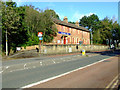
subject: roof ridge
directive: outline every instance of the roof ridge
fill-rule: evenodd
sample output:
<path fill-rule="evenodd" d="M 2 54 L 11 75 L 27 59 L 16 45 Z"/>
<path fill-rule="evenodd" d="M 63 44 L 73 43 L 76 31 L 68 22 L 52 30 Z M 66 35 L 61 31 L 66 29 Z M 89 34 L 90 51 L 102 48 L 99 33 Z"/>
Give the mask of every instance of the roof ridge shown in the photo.
<path fill-rule="evenodd" d="M 59 20 L 55 18 L 52 18 L 54 22 L 60 24 L 71 27 L 79 29 L 80 30 L 87 31 L 91 32 L 89 30 L 84 27 L 80 26 L 79 27 L 76 25 L 71 23 L 67 23 L 63 21 Z"/>

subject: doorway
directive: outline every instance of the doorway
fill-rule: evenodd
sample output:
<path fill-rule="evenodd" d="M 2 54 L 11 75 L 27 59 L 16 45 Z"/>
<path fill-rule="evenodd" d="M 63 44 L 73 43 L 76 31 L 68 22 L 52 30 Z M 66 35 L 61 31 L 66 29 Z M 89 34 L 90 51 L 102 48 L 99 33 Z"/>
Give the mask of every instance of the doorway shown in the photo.
<path fill-rule="evenodd" d="M 66 37 L 64 35 L 64 44 L 66 44 Z"/>

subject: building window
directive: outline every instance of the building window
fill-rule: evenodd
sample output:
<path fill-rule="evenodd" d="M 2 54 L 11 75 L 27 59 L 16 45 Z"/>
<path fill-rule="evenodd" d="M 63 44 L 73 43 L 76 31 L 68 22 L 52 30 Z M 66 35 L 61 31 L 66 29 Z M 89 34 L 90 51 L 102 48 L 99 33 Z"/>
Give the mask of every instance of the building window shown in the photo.
<path fill-rule="evenodd" d="M 78 37 L 77 39 L 77 45 L 78 43 Z"/>
<path fill-rule="evenodd" d="M 73 39 L 73 45 L 74 43 L 74 37 Z"/>
<path fill-rule="evenodd" d="M 60 42 L 60 40 L 57 40 L 58 45 Z"/>
<path fill-rule="evenodd" d="M 69 32 L 71 33 L 71 28 L 69 28 Z"/>
<path fill-rule="evenodd" d="M 63 40 L 61 40 L 61 44 L 63 44 Z"/>
<path fill-rule="evenodd" d="M 79 35 L 79 30 L 77 30 L 78 32 Z"/>

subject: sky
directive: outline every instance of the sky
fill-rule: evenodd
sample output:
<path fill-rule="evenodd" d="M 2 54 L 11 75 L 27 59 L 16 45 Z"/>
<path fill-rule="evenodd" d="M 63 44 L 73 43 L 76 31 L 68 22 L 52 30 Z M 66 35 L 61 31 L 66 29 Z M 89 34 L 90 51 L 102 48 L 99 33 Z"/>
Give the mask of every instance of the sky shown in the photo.
<path fill-rule="evenodd" d="M 34 1 L 30 2 L 22 2 L 18 0 L 12 0 L 15 1 L 17 4 L 17 6 L 30 5 L 36 6 L 34 7 L 37 8 L 44 10 L 47 9 L 51 9 L 55 11 L 59 16 L 62 21 L 65 16 L 69 17 L 68 18 L 68 21 L 70 21 L 74 22 L 79 21 L 79 18 L 80 20 L 83 16 L 87 15 L 85 16 L 91 16 L 89 15 L 96 14 L 99 18 L 100 20 L 104 19 L 106 16 L 111 19 L 114 18 L 116 20 L 118 20 L 118 2 L 36 2 L 38 1 L 32 2 Z"/>

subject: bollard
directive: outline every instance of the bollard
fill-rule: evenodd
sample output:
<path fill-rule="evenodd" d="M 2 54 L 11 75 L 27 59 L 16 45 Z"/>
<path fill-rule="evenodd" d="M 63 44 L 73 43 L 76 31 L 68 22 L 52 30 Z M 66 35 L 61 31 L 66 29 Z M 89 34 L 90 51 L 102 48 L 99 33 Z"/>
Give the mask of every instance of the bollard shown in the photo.
<path fill-rule="evenodd" d="M 82 56 L 86 55 L 85 54 L 85 50 L 83 48 L 82 52 Z"/>

